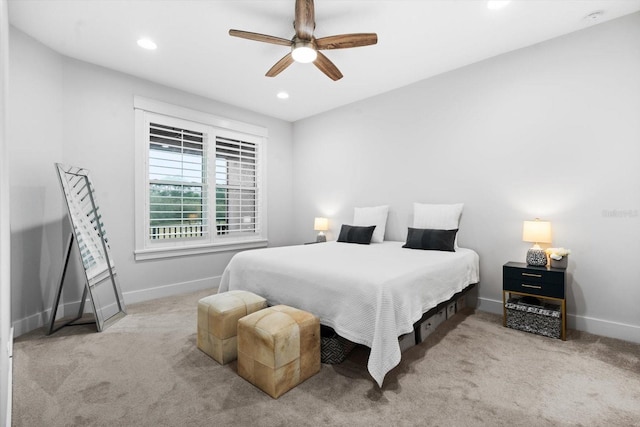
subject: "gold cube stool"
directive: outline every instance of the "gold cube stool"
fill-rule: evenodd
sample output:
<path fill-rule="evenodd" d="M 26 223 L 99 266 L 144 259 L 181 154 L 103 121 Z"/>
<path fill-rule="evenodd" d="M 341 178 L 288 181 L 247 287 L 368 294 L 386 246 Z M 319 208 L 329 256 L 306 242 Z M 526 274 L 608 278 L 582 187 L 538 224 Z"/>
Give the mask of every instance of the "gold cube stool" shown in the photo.
<path fill-rule="evenodd" d="M 265 299 L 248 291 L 235 290 L 209 296 L 199 300 L 198 305 L 197 336 L 197 347 L 222 365 L 237 359 L 237 323 L 239 319 L 266 307 L 267 303 Z"/>
<path fill-rule="evenodd" d="M 320 371 L 321 364 L 320 353 L 320 329 L 319 318 L 310 313 L 284 305 L 279 305 L 264 309 L 242 318 L 238 323 L 238 374 L 242 377 L 275 399 Z"/>

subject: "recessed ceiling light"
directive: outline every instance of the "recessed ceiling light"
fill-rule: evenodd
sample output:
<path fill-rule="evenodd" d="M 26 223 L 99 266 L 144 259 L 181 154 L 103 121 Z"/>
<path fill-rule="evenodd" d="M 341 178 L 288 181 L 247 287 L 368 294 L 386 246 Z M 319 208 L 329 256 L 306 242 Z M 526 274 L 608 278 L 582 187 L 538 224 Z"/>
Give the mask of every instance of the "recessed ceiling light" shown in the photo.
<path fill-rule="evenodd" d="M 138 40 L 137 39 L 137 44 L 142 48 L 149 50 L 154 50 L 158 47 L 157 46 L 152 40 L 146 38 L 142 38 Z"/>
<path fill-rule="evenodd" d="M 501 9 L 507 6 L 510 2 L 510 0 L 490 0 L 488 1 L 487 2 L 487 8 L 492 10 L 496 10 Z"/>
<path fill-rule="evenodd" d="M 600 21 L 601 20 L 604 13 L 603 11 L 596 11 L 591 13 L 584 18 L 584 20 L 590 23 L 594 24 Z"/>
<path fill-rule="evenodd" d="M 287 99 L 289 98 L 289 94 L 288 93 L 284 91 L 281 91 L 277 93 L 277 97 L 280 99 Z"/>

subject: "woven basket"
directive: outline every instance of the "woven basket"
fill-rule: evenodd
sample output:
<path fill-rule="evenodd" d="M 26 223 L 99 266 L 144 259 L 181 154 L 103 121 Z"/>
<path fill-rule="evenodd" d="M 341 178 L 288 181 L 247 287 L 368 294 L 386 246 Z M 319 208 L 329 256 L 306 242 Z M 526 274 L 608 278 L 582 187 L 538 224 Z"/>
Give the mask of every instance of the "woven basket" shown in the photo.
<path fill-rule="evenodd" d="M 561 334 L 561 312 L 559 306 L 551 303 L 529 304 L 523 301 L 523 298 L 513 297 L 505 304 L 507 317 L 506 318 L 506 326 L 515 329 L 555 338 L 560 338 Z"/>
<path fill-rule="evenodd" d="M 356 344 L 338 335 L 332 328 L 322 325 L 321 326 L 321 362 L 325 364 L 338 364 L 344 361 L 350 352 L 355 348 Z"/>

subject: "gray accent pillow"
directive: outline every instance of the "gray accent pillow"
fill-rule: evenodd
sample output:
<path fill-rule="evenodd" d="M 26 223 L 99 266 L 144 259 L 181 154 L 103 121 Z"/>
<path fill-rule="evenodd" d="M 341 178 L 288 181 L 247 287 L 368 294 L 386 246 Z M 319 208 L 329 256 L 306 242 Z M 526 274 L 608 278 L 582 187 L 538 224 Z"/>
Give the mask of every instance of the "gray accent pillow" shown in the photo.
<path fill-rule="evenodd" d="M 340 231 L 339 236 L 337 240 L 339 242 L 351 243 L 364 244 L 370 244 L 372 237 L 374 231 L 376 227 L 375 225 L 371 226 L 354 226 L 343 224 Z"/>
<path fill-rule="evenodd" d="M 421 229 L 408 227 L 408 231 L 406 244 L 402 246 L 404 248 L 429 250 L 448 251 L 455 252 L 454 245 L 456 234 L 458 229 L 449 230 L 429 229 Z"/>

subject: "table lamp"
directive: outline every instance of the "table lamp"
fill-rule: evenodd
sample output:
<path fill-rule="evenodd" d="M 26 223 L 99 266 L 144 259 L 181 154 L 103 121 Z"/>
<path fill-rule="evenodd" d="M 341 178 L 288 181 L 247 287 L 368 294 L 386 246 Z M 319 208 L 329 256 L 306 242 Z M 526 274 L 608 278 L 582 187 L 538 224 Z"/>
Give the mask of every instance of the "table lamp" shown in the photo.
<path fill-rule="evenodd" d="M 537 266 L 545 266 L 547 263 L 546 251 L 540 247 L 538 243 L 551 243 L 551 226 L 549 221 L 542 221 L 537 218 L 533 221 L 524 221 L 522 241 L 534 243 L 533 247 L 528 250 L 527 253 L 526 260 L 528 265 Z"/>
<path fill-rule="evenodd" d="M 314 230 L 319 232 L 317 236 L 316 242 L 326 242 L 326 236 L 323 232 L 328 230 L 328 218 L 316 217 L 314 221 Z"/>

